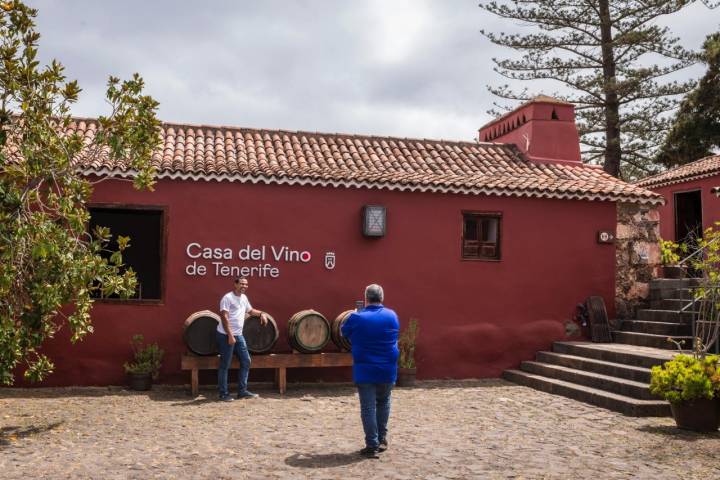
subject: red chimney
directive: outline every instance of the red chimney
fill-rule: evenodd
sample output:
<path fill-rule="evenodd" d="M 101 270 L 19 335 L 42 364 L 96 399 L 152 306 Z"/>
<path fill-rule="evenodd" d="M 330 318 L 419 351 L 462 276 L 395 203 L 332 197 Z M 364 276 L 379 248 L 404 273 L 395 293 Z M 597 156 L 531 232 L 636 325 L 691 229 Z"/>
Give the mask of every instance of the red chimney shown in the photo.
<path fill-rule="evenodd" d="M 540 95 L 521 105 L 514 110 L 492 121 L 479 129 L 479 142 L 513 143 L 521 150 L 530 161 L 537 163 L 552 163 L 581 162 L 580 154 L 579 137 L 575 122 L 574 105 L 551 97 Z"/>

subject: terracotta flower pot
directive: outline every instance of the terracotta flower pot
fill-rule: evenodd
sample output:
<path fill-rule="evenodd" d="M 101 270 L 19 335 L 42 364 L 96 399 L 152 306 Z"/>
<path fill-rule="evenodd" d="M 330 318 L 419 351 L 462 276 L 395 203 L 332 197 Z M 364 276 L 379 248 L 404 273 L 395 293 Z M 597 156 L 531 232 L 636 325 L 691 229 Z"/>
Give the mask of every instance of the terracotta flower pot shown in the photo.
<path fill-rule="evenodd" d="M 129 385 L 132 390 L 142 391 L 146 391 L 151 389 L 152 385 L 152 377 L 150 373 L 144 374 L 128 374 L 129 378 Z"/>
<path fill-rule="evenodd" d="M 701 432 L 712 432 L 717 431 L 720 425 L 720 399 L 696 399 L 696 400 L 684 402 L 676 404 L 671 404 L 672 413 L 678 428 Z"/>
<path fill-rule="evenodd" d="M 678 279 L 685 278 L 686 274 L 685 269 L 678 265 L 663 265 L 662 270 L 663 278 L 670 279 Z"/>
<path fill-rule="evenodd" d="M 409 387 L 414 386 L 416 377 L 416 368 L 398 368 L 398 372 L 396 385 L 400 387 Z"/>

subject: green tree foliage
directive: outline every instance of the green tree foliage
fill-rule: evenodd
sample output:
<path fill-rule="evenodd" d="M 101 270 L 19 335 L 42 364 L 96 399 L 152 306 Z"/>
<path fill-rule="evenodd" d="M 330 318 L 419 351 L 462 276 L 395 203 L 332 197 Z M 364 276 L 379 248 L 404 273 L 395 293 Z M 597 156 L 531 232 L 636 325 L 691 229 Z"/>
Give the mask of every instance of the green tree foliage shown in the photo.
<path fill-rule="evenodd" d="M 37 59 L 39 35 L 33 22 L 38 12 L 19 2 L 0 2 L 0 192 L 0 383 L 13 384 L 17 370 L 30 380 L 40 380 L 53 370 L 53 362 L 39 351 L 42 344 L 64 326 L 70 329 L 72 341 L 76 341 L 92 331 L 90 313 L 94 293 L 132 295 L 136 284 L 134 273 L 122 265 L 122 251 L 129 246 L 129 238 L 117 237 L 118 251 L 110 255 L 100 256 L 112 240 L 108 228 L 98 228 L 91 237 L 87 230 L 89 215 L 86 207 L 93 185 L 79 173 L 79 160 L 100 155 L 122 160 L 138 174 L 133 181 L 137 188 L 151 188 L 154 172 L 150 164 L 151 153 L 160 141 L 159 122 L 155 115 L 158 103 L 142 93 L 143 80 L 137 75 L 126 81 L 110 77 L 106 96 L 112 113 L 98 119 L 98 129 L 93 138 L 82 138 L 71 130 L 70 106 L 76 101 L 81 90 L 75 81 L 67 81 L 61 64 L 54 60 L 42 67 Z"/>
<path fill-rule="evenodd" d="M 676 166 L 697 160 L 712 154 L 714 149 L 720 149 L 720 33 L 714 33 L 707 38 L 703 46 L 702 60 L 707 66 L 707 71 L 694 90 L 692 90 L 682 102 L 675 116 L 673 125 L 656 160 L 668 167 Z"/>
<path fill-rule="evenodd" d="M 482 1 L 481 8 L 498 16 L 536 29 L 527 34 L 481 31 L 494 44 L 511 48 L 523 54 L 519 59 L 493 59 L 496 72 L 508 79 L 529 81 L 548 80 L 561 84 L 563 91 L 554 95 L 575 104 L 585 161 L 603 162 L 604 170 L 616 177 L 632 178 L 652 171 L 652 159 L 669 126 L 668 113 L 676 108 L 680 97 L 691 90 L 694 83 L 668 80 L 668 76 L 693 64 L 697 59 L 696 55 L 680 46 L 677 38 L 672 37 L 668 28 L 658 27 L 656 19 L 679 11 L 692 0 L 516 0 Z M 496 95 L 507 100 L 526 100 L 532 97 L 527 90 L 517 91 L 504 85 L 489 88 Z"/>

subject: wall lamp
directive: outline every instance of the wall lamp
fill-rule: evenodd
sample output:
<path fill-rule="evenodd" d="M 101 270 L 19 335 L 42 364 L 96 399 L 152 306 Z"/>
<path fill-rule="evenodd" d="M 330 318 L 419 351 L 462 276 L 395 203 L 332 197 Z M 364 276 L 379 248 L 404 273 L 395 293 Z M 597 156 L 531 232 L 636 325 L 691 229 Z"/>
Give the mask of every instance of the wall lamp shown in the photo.
<path fill-rule="evenodd" d="M 383 237 L 386 233 L 386 207 L 379 205 L 365 205 L 363 208 L 363 225 L 362 227 L 363 235 L 369 237 Z"/>

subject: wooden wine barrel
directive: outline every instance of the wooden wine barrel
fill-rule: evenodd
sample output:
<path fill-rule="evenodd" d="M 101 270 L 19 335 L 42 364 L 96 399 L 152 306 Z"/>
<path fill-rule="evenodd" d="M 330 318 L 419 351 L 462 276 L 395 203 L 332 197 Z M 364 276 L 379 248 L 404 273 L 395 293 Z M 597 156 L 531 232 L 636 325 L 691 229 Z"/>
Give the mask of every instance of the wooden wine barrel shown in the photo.
<path fill-rule="evenodd" d="M 291 347 L 295 350 L 302 353 L 316 353 L 323 349 L 330 339 L 330 325 L 326 318 L 318 312 L 313 310 L 303 310 L 293 315 L 288 322 L 288 341 Z"/>
<path fill-rule="evenodd" d="M 198 355 L 214 355 L 218 354 L 216 335 L 217 326 L 221 319 L 216 313 L 208 310 L 195 312 L 185 320 L 184 325 L 183 339 L 190 351 Z"/>
<path fill-rule="evenodd" d="M 263 326 L 259 316 L 250 316 L 245 319 L 243 330 L 243 335 L 247 344 L 248 352 L 256 354 L 269 353 L 272 349 L 277 341 L 279 336 L 278 328 L 276 322 L 270 315 L 266 313 L 267 320 L 267 324 Z"/>
<path fill-rule="evenodd" d="M 347 310 L 339 314 L 332 323 L 331 330 L 331 337 L 334 344 L 341 350 L 350 351 L 351 349 L 351 343 L 349 339 L 343 336 L 341 331 L 342 327 L 351 314 L 357 310 Z"/>

